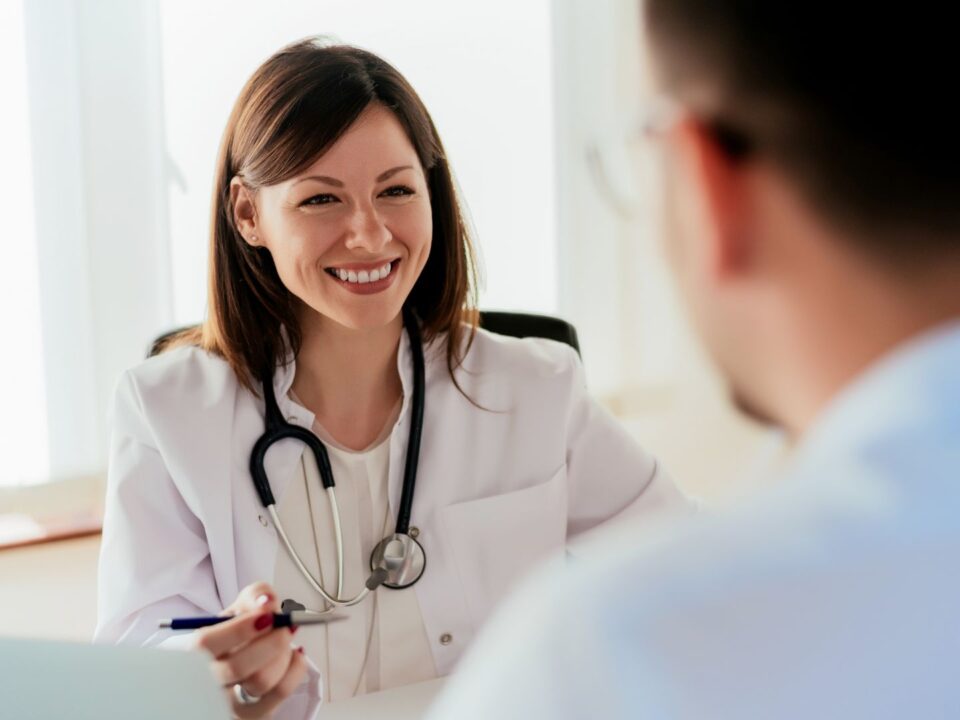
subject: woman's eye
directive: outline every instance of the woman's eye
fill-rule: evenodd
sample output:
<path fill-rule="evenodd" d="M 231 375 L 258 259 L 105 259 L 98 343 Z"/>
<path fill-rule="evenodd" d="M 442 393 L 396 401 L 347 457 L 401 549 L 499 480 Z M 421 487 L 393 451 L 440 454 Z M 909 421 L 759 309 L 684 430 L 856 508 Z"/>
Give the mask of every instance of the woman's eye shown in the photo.
<path fill-rule="evenodd" d="M 397 185 L 398 186 L 393 186 L 385 190 L 381 195 L 387 197 L 401 197 L 415 194 L 413 190 L 407 186 Z"/>
<path fill-rule="evenodd" d="M 315 206 L 328 204 L 337 201 L 336 197 L 330 194 L 318 194 L 307 199 L 300 203 L 301 206 Z"/>

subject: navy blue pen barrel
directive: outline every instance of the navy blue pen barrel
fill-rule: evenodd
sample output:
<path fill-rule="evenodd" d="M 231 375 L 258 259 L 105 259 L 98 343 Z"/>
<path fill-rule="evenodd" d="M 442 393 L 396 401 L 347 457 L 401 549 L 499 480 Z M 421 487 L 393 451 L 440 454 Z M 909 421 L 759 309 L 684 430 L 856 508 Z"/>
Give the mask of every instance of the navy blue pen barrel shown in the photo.
<path fill-rule="evenodd" d="M 214 625 L 232 619 L 233 616 L 229 615 L 225 616 L 195 617 L 174 618 L 169 623 L 169 629 L 174 630 L 193 630 Z M 292 627 L 294 623 L 291 615 L 284 613 L 274 613 L 272 627 L 275 628 Z"/>
<path fill-rule="evenodd" d="M 169 628 L 173 630 L 193 630 L 213 625 L 231 619 L 231 616 L 218 616 L 214 617 L 196 617 L 174 618 L 170 623 Z"/>
<path fill-rule="evenodd" d="M 273 619 L 273 628 L 291 627 L 294 625 L 292 617 L 290 614 L 284 614 L 274 614 Z"/>

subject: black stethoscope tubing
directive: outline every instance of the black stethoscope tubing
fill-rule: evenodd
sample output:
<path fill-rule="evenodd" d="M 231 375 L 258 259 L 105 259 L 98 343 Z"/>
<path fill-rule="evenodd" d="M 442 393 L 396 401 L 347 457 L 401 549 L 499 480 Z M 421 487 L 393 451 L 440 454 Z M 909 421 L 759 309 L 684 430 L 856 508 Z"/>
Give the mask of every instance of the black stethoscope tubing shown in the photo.
<path fill-rule="evenodd" d="M 276 504 L 265 468 L 266 453 L 271 446 L 284 439 L 293 439 L 302 442 L 312 451 L 317 462 L 324 489 L 330 489 L 336 486 L 326 448 L 316 435 L 309 430 L 286 421 L 278 407 L 271 372 L 261 377 L 265 404 L 265 432 L 258 438 L 251 452 L 249 467 L 251 476 L 261 503 L 266 508 Z M 413 365 L 414 383 L 411 412 L 410 428 L 405 461 L 402 491 L 397 515 L 396 534 L 407 535 L 410 527 L 410 518 L 415 488 L 424 417 L 425 391 L 425 373 L 423 349 L 419 326 L 414 314 L 405 308 L 403 314 L 405 327 L 409 337 Z"/>

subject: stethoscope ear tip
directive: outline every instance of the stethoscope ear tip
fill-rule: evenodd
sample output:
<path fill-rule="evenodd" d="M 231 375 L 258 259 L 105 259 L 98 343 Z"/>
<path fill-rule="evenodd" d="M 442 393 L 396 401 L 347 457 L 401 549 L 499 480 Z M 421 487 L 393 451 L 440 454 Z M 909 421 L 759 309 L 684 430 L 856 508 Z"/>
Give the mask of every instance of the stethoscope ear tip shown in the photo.
<path fill-rule="evenodd" d="M 306 609 L 304 605 L 292 599 L 289 598 L 282 601 L 281 606 L 281 612 L 287 614 L 296 611 L 305 611 Z"/>

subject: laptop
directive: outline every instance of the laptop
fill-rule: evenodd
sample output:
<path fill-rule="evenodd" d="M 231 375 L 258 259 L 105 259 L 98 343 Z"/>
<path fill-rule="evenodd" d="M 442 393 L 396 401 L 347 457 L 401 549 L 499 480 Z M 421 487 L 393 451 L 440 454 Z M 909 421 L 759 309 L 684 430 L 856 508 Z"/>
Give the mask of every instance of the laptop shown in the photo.
<path fill-rule="evenodd" d="M 67 718 L 74 720 L 171 720 L 229 720 L 231 715 L 225 695 L 212 674 L 206 656 L 198 652 L 10 638 L 0 638 L 0 714 L 6 718 L 48 720 Z"/>

